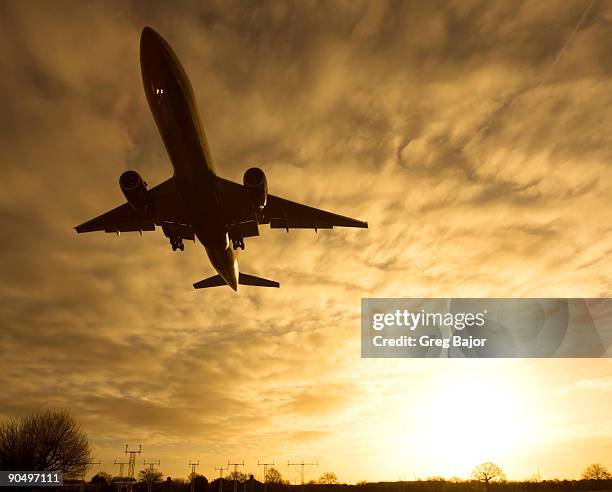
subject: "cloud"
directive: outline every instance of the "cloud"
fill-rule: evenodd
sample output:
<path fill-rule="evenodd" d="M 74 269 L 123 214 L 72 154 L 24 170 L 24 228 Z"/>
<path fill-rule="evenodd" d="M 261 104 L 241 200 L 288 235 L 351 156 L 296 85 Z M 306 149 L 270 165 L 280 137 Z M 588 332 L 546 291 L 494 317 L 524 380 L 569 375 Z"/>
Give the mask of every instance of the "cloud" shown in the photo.
<path fill-rule="evenodd" d="M 597 378 L 581 379 L 559 390 L 563 394 L 567 394 L 575 392 L 587 391 L 608 392 L 612 392 L 612 377 L 605 376 Z"/>
<path fill-rule="evenodd" d="M 291 411 L 306 415 L 318 415 L 327 413 L 336 410 L 352 403 L 353 397 L 351 394 L 351 389 L 339 384 L 333 385 L 318 385 L 315 389 L 302 391 L 293 397 L 288 406 Z"/>
<path fill-rule="evenodd" d="M 552 64 L 586 7 L 582 1 L 493 3 L 465 0 L 454 2 L 216 2 L 172 4 L 133 1 L 117 5 L 63 3 L 52 9 L 42 1 L 0 5 L 1 131 L 0 251 L 2 255 L 0 416 L 22 414 L 41 406 L 69 407 L 82 422 L 101 451 L 109 457 L 128 440 L 144 440 L 150 448 L 168 453 L 177 471 L 181 444 L 192 452 L 319 454 L 345 441 L 355 453 L 367 453 L 368 427 L 379 428 L 396 388 L 419 397 L 404 378 L 426 380 L 433 369 L 393 362 L 359 360 L 359 298 L 369 296 L 518 296 L 607 297 L 612 291 L 606 261 L 612 248 L 610 232 L 610 62 L 610 5 L 596 1 L 557 63 Z M 162 234 L 76 236 L 71 227 L 123 201 L 116 179 L 127 168 L 136 168 L 152 186 L 167 178 L 172 169 L 143 96 L 137 44 L 143 25 L 152 25 L 172 44 L 190 76 L 218 170 L 224 177 L 239 180 L 246 167 L 259 164 L 266 171 L 272 193 L 370 221 L 369 230 L 293 231 L 263 230 L 240 257 L 242 271 L 279 280 L 283 288 L 274 292 L 263 289 L 192 291 L 191 284 L 213 272 L 200 246 L 191 244 L 174 256 Z M 610 367 L 594 360 L 605 382 Z M 351 421 L 351 437 L 338 434 Z"/>

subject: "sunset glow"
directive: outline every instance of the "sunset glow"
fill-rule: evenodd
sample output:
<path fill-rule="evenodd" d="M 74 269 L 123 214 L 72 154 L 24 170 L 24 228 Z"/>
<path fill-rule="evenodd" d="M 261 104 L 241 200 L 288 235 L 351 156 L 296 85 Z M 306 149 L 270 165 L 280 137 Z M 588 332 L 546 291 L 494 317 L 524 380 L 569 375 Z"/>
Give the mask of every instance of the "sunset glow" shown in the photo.
<path fill-rule="evenodd" d="M 126 444 L 143 446 L 140 462 L 159 459 L 164 476 L 187 477 L 190 459 L 200 460 L 199 472 L 213 479 L 228 461 L 245 461 L 244 472 L 262 476 L 258 461 L 274 462 L 283 477 L 295 483 L 299 474 L 286 463 L 311 459 L 307 481 L 333 470 L 341 482 L 411 480 L 436 476 L 468 478 L 474 467 L 485 460 L 497 463 L 509 478 L 578 478 L 588 464 L 601 462 L 612 469 L 612 332 L 603 333 L 608 359 L 362 359 L 360 355 L 360 302 L 364 297 L 612 297 L 612 165 L 611 2 L 582 0 L 273 2 L 69 2 L 55 9 L 43 1 L 1 2 L 0 154 L 2 281 L 0 285 L 0 420 L 41 408 L 68 408 L 88 435 L 100 470 L 115 474 Z M 241 271 L 280 281 L 281 289 L 192 289 L 192 283 L 214 274 L 201 243 L 185 241 L 185 251 L 172 251 L 162 232 L 76 235 L 73 226 L 125 202 L 117 180 L 126 169 L 135 169 L 152 187 L 172 176 L 172 167 L 144 96 L 139 63 L 139 37 L 144 25 L 151 25 L 172 45 L 189 76 L 218 175 L 239 182 L 252 165 L 265 170 L 269 193 L 369 222 L 369 229 L 293 230 L 262 228 L 238 255 Z"/>

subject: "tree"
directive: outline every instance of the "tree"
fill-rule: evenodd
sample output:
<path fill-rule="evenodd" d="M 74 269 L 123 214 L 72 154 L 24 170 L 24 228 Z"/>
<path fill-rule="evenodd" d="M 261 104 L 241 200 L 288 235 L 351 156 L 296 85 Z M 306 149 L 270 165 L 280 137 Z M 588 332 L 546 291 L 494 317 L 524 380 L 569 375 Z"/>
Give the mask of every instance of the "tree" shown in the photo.
<path fill-rule="evenodd" d="M 271 467 L 267 470 L 267 472 L 265 478 L 265 482 L 272 484 L 280 484 L 283 482 L 281 473 L 275 468 Z"/>
<path fill-rule="evenodd" d="M 96 475 L 92 477 L 90 483 L 94 484 L 98 484 L 100 492 L 107 492 L 111 490 L 112 476 L 104 471 L 99 471 Z"/>
<path fill-rule="evenodd" d="M 500 467 L 495 464 L 491 462 L 486 462 L 477 466 L 472 472 L 472 479 L 488 484 L 494 481 L 505 481 L 506 479 L 505 475 L 503 471 Z"/>
<path fill-rule="evenodd" d="M 94 475 L 91 480 L 90 483 L 100 483 L 107 482 L 109 485 L 112 479 L 112 475 L 106 472 L 102 471 L 101 471 Z"/>
<path fill-rule="evenodd" d="M 322 484 L 334 484 L 338 483 L 337 477 L 335 473 L 331 472 L 324 472 L 319 479 L 319 483 Z"/>
<path fill-rule="evenodd" d="M 583 472 L 582 478 L 586 480 L 607 480 L 612 479 L 612 475 L 611 474 L 606 467 L 598 463 L 589 465 Z"/>
<path fill-rule="evenodd" d="M 246 474 L 242 472 L 235 470 L 237 471 L 233 471 L 227 476 L 227 480 L 235 480 L 239 482 L 245 482 L 247 478 Z"/>
<path fill-rule="evenodd" d="M 163 473 L 158 470 L 148 468 L 140 471 L 138 477 L 140 482 L 151 483 L 160 483 L 163 479 Z"/>
<path fill-rule="evenodd" d="M 195 475 L 190 474 L 189 481 L 194 483 L 194 490 L 199 492 L 208 490 L 208 482 L 207 478 L 203 475 L 196 473 L 195 474 Z"/>
<path fill-rule="evenodd" d="M 92 461 L 91 450 L 86 436 L 81 430 L 79 425 L 67 411 L 39 410 L 27 417 L 23 417 L 10 419 L 0 424 L 0 466 L 7 470 L 24 470 L 41 471 L 45 470 L 62 471 L 66 478 L 77 478 L 82 476 L 86 471 L 88 463 Z"/>

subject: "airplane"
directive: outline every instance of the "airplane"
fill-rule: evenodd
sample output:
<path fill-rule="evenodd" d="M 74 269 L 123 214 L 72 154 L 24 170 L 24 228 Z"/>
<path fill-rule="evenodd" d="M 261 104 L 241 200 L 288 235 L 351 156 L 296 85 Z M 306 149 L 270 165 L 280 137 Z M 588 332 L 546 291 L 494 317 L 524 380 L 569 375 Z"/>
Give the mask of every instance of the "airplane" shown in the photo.
<path fill-rule="evenodd" d="M 145 95 L 174 170 L 173 177 L 150 189 L 139 173 L 133 170 L 124 171 L 119 178 L 119 186 L 127 202 L 95 218 L 75 227 L 77 233 L 100 231 L 111 233 L 154 231 L 158 225 L 169 240 L 173 251 L 184 251 L 184 240 L 200 240 L 217 274 L 193 284 L 195 289 L 227 285 L 237 292 L 238 285 L 280 287 L 278 282 L 239 272 L 236 250 L 245 248 L 244 238 L 259 236 L 259 225 L 268 224 L 273 229 L 331 229 L 335 227 L 347 227 L 368 228 L 367 222 L 324 211 L 269 194 L 266 175 L 262 169 L 253 166 L 243 174 L 243 185 L 217 176 L 205 134 L 200 121 L 191 84 L 178 58 L 168 43 L 152 27 L 144 27 L 140 39 L 140 63 Z"/>

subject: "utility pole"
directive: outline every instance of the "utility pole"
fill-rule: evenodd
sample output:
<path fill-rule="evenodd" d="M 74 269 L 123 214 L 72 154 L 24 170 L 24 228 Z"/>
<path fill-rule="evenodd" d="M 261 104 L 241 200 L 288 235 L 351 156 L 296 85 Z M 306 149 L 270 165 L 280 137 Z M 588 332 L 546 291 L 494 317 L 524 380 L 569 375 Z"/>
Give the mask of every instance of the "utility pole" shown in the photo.
<path fill-rule="evenodd" d="M 119 462 L 115 459 L 114 464 L 115 465 L 119 465 L 119 479 L 117 482 L 117 486 L 118 492 L 122 492 L 121 491 L 126 483 L 124 475 L 124 467 L 125 465 L 129 465 L 129 462 Z"/>
<path fill-rule="evenodd" d="M 305 471 L 308 470 L 304 467 L 309 467 L 308 469 L 312 466 L 318 466 L 318 461 L 315 463 L 305 463 L 303 459 L 302 460 L 302 461 L 298 463 L 294 463 L 288 462 L 288 466 L 293 466 L 300 471 L 301 483 L 303 486 L 305 482 Z"/>
<path fill-rule="evenodd" d="M 223 492 L 223 471 L 226 470 L 230 469 L 222 466 L 218 468 L 216 467 L 215 466 L 215 471 L 219 471 L 220 475 L 219 476 L 219 492 Z"/>
<path fill-rule="evenodd" d="M 237 487 L 238 489 L 237 482 L 237 472 L 238 466 L 243 466 L 244 468 L 244 460 L 240 463 L 230 463 L 228 459 L 228 467 L 233 465 L 234 469 L 233 471 L 234 475 L 234 483 L 233 492 L 237 492 Z"/>
<path fill-rule="evenodd" d="M 274 466 L 274 462 L 270 463 L 260 463 L 258 459 L 258 466 L 263 466 L 264 468 L 264 481 L 263 479 L 264 485 L 264 492 L 267 492 L 268 479 L 267 476 L 267 467 L 270 466 Z"/>
<path fill-rule="evenodd" d="M 152 486 L 153 480 L 152 473 L 154 470 L 154 466 L 159 466 L 160 464 L 160 459 L 155 462 L 153 462 L 144 460 L 144 466 L 148 465 L 149 467 L 149 475 L 147 481 L 148 488 L 148 492 L 152 492 Z"/>
<path fill-rule="evenodd" d="M 191 483 L 190 488 L 191 492 L 195 492 L 195 487 L 196 467 L 199 466 L 199 460 L 196 462 L 191 462 L 191 460 L 190 459 L 189 466 L 191 466 Z"/>

